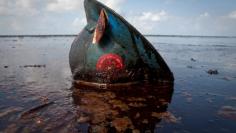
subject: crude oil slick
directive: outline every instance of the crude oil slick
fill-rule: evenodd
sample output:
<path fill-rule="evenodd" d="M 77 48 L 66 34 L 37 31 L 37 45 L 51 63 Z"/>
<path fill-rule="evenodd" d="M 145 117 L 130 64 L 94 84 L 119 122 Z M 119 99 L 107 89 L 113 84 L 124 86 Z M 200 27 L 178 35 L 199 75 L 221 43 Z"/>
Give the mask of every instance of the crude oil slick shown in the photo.
<path fill-rule="evenodd" d="M 138 85 L 138 87 L 133 86 L 131 90 L 127 89 L 126 93 L 115 89 L 108 91 L 98 91 L 80 86 L 73 86 L 68 57 L 70 45 L 75 37 L 20 37 L 11 38 L 11 37 L 0 38 L 0 122 L 0 132 L 39 132 L 43 131 L 52 132 L 69 132 L 108 131 L 131 131 L 146 130 L 160 133 L 173 132 L 185 132 L 196 133 L 203 132 L 207 133 L 218 132 L 233 133 L 236 129 L 235 125 L 236 103 L 236 92 L 235 88 L 236 84 L 236 52 L 236 38 L 179 37 L 146 37 L 154 46 L 163 57 L 175 75 L 175 82 L 174 86 L 162 86 L 155 84 Z M 217 70 L 219 74 L 208 74 L 208 70 Z M 144 96 L 139 96 L 141 92 Z M 136 89 L 137 93 L 133 93 Z"/>

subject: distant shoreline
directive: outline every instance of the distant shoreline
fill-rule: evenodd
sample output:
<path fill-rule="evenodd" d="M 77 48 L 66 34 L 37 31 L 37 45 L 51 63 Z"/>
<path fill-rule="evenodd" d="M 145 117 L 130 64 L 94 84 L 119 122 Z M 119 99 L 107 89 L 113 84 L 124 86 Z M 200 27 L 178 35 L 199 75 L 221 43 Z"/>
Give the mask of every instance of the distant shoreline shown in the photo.
<path fill-rule="evenodd" d="M 51 34 L 51 35 L 49 34 L 47 35 L 0 35 L 0 38 L 13 38 L 20 37 L 18 38 L 31 37 L 42 38 L 46 37 L 44 38 L 51 37 L 75 37 L 78 35 L 74 34 L 54 34 L 56 35 Z M 150 37 L 174 37 L 189 38 L 236 38 L 236 36 L 209 36 L 193 35 L 157 35 L 147 34 L 143 36 Z"/>

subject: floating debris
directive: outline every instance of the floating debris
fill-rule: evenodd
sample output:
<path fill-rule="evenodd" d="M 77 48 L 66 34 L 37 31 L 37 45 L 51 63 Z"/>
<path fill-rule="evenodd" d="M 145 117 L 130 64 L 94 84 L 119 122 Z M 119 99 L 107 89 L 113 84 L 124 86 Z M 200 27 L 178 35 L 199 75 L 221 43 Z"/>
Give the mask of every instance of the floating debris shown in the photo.
<path fill-rule="evenodd" d="M 220 115 L 222 117 L 227 119 L 236 120 L 236 107 L 228 106 L 224 106 L 218 111 L 218 115 Z"/>
<path fill-rule="evenodd" d="M 4 68 L 8 68 L 8 66 L 4 66 Z"/>
<path fill-rule="evenodd" d="M 45 68 L 47 66 L 45 65 L 38 65 L 34 64 L 36 65 L 27 65 L 21 66 L 19 67 L 30 68 Z"/>
<path fill-rule="evenodd" d="M 218 75 L 219 74 L 218 70 L 214 69 L 216 70 L 211 69 L 207 71 L 208 74 L 213 75 Z"/>
<path fill-rule="evenodd" d="M 192 62 L 196 62 L 196 59 L 192 58 L 191 59 Z"/>

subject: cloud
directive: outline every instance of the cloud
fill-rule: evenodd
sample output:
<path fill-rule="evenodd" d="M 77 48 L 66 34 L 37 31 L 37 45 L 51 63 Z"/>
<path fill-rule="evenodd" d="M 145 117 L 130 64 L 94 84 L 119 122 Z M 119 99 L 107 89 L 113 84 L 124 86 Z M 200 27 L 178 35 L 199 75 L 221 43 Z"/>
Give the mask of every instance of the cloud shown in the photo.
<path fill-rule="evenodd" d="M 31 9 L 32 5 L 33 5 L 31 0 L 17 0 L 16 3 L 16 5 L 22 7 L 22 8 Z"/>
<path fill-rule="evenodd" d="M 236 19 L 236 10 L 234 11 L 233 11 L 227 16 L 232 19 Z"/>
<path fill-rule="evenodd" d="M 122 5 L 127 1 L 125 0 L 97 0 L 103 3 L 109 7 L 113 9 L 118 12 L 120 12 Z"/>
<path fill-rule="evenodd" d="M 86 21 L 83 8 L 83 0 L 0 0 L 0 16 L 1 14 L 0 23 L 0 34 L 48 34 L 52 33 L 53 34 L 57 33 L 60 34 L 71 33 L 75 33 L 85 26 Z M 116 10 L 121 10 L 122 6 L 126 0 L 99 0 L 103 3 Z M 62 30 L 60 27 L 68 27 Z M 56 12 L 57 14 L 51 13 Z"/>
<path fill-rule="evenodd" d="M 199 16 L 202 17 L 208 17 L 209 15 L 209 13 L 207 12 L 204 13 Z"/>
<path fill-rule="evenodd" d="M 140 20 L 143 21 L 150 21 L 157 22 L 161 21 L 161 19 L 165 17 L 167 15 L 165 11 L 160 11 L 162 12 L 155 12 L 157 13 L 153 12 L 143 12 L 141 16 L 137 18 Z"/>
<path fill-rule="evenodd" d="M 39 12 L 36 6 L 39 1 L 40 0 L 31 1 L 33 0 L 20 0 L 14 1 L 16 0 L 12 0 L 4 1 L 4 0 L 0 2 L 0 15 L 7 15 L 5 16 L 10 15 L 21 16 L 32 15 L 30 16 L 38 14 Z"/>
<path fill-rule="evenodd" d="M 167 15 L 166 11 L 163 10 L 159 12 L 151 12 L 153 11 L 144 12 L 137 14 L 131 14 L 127 15 L 130 17 L 127 17 L 128 21 L 136 27 L 142 32 L 148 33 L 149 32 L 155 27 L 157 26 L 157 24 L 168 19 L 168 13 Z"/>
<path fill-rule="evenodd" d="M 82 18 L 82 19 L 79 17 L 77 17 L 77 19 L 76 17 L 72 23 L 72 27 L 73 26 L 77 28 L 80 28 L 85 25 L 86 25 L 86 21 L 87 22 L 85 18 Z"/>
<path fill-rule="evenodd" d="M 83 0 L 54 0 L 54 2 L 50 3 L 48 3 L 47 8 L 47 10 L 51 11 L 60 12 L 67 11 L 80 10 L 83 4 Z"/>
<path fill-rule="evenodd" d="M 47 9 L 47 10 L 57 12 L 70 11 L 81 10 L 83 6 L 83 1 L 85 0 L 54 0 L 53 2 L 49 3 L 48 2 Z M 109 7 L 119 12 L 122 6 L 122 4 L 127 0 L 97 0 L 103 3 Z"/>
<path fill-rule="evenodd" d="M 133 5 L 133 1 L 123 0 L 98 0 L 118 12 L 123 16 L 142 33 L 147 34 L 183 34 L 206 35 L 234 35 L 236 34 L 235 30 L 236 26 L 235 22 L 236 18 L 236 10 L 234 9 L 224 15 L 221 10 L 220 14 L 211 10 L 211 14 L 203 10 L 202 13 L 196 16 L 196 12 L 186 11 L 188 15 L 175 13 L 180 9 L 170 8 L 151 6 L 145 1 L 137 1 L 141 3 L 136 6 L 138 6 L 143 3 L 143 8 L 138 9 Z M 83 7 L 83 0 L 0 0 L 0 34 L 72 34 L 79 32 L 84 26 L 86 22 Z M 172 3 L 169 4 L 175 4 L 175 0 L 164 0 Z M 156 8 L 166 9 L 164 10 L 156 10 Z M 60 28 L 65 27 L 67 28 Z"/>

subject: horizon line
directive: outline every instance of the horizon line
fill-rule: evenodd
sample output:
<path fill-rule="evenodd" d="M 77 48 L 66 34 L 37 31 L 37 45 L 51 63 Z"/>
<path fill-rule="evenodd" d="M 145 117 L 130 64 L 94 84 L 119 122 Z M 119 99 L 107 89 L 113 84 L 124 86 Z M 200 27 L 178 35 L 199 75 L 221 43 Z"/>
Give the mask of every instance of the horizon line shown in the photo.
<path fill-rule="evenodd" d="M 236 38 L 236 36 L 230 36 L 214 35 L 173 35 L 169 34 L 171 35 L 163 34 L 144 34 L 144 36 L 149 37 L 196 37 L 203 38 L 201 37 L 205 38 L 203 37 L 210 38 Z M 21 34 L 17 35 L 18 34 L 14 35 L 0 35 L 1 38 L 16 37 L 74 37 L 78 35 L 79 34 L 31 34 L 33 35 L 29 34 L 25 34 L 19 35 Z"/>

